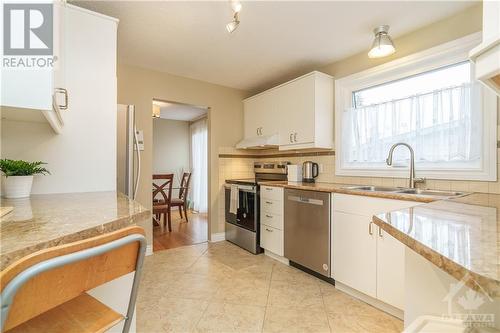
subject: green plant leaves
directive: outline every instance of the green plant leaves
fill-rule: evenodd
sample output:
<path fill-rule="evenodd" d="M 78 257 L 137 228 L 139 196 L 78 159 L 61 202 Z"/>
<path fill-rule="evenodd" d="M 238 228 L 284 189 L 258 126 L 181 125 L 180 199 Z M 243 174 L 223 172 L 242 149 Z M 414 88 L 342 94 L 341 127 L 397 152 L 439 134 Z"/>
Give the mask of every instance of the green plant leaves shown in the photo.
<path fill-rule="evenodd" d="M 51 173 L 45 168 L 41 166 L 47 163 L 39 161 L 33 162 L 29 162 L 21 160 L 0 159 L 0 171 L 3 172 L 6 177 L 13 176 L 26 176 L 38 174 L 42 174 L 46 175 Z"/>

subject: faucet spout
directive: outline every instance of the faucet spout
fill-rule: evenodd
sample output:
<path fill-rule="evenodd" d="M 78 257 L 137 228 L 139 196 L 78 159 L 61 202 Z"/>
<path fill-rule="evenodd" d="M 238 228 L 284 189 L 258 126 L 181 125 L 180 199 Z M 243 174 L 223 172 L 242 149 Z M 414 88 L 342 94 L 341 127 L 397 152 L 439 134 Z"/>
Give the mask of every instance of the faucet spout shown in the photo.
<path fill-rule="evenodd" d="M 426 180 L 422 178 L 416 178 L 415 176 L 415 172 L 414 151 L 413 149 L 409 144 L 401 142 L 395 144 L 390 148 L 386 162 L 388 166 L 392 166 L 393 160 L 393 153 L 395 149 L 399 146 L 403 146 L 407 147 L 410 153 L 409 177 L 409 188 L 415 188 L 415 184 L 418 183 L 422 183 Z"/>

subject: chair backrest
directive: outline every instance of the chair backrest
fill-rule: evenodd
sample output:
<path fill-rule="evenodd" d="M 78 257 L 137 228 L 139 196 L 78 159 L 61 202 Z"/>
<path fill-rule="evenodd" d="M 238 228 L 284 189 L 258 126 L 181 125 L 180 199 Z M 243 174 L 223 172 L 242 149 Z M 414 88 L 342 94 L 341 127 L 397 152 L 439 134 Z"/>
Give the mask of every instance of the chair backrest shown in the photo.
<path fill-rule="evenodd" d="M 174 174 L 153 174 L 153 202 L 159 194 L 163 199 L 160 201 L 170 204 L 171 200 L 172 188 Z"/>
<path fill-rule="evenodd" d="M 143 228 L 133 226 L 80 241 L 46 249 L 33 253 L 15 262 L 0 272 L 0 279 L 2 310 L 2 332 L 19 325 L 80 295 L 85 292 L 116 278 L 137 270 L 141 269 L 146 245 Z"/>
<path fill-rule="evenodd" d="M 184 172 L 182 177 L 180 190 L 179 191 L 179 198 L 185 200 L 187 200 L 186 199 L 188 195 L 190 181 L 191 177 L 191 173 L 189 172 Z"/>

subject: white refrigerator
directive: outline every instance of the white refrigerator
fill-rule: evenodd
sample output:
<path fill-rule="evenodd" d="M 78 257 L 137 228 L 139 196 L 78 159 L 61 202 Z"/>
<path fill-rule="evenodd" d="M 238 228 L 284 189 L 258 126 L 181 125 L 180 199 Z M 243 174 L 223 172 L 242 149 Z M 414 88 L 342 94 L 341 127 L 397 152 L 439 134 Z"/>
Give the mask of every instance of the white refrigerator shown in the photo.
<path fill-rule="evenodd" d="M 143 149 L 143 132 L 137 129 L 135 122 L 135 109 L 134 105 L 128 105 L 118 104 L 117 111 L 117 191 L 124 193 L 132 199 L 135 199 L 138 191 L 140 170 L 141 166 L 141 152 Z"/>

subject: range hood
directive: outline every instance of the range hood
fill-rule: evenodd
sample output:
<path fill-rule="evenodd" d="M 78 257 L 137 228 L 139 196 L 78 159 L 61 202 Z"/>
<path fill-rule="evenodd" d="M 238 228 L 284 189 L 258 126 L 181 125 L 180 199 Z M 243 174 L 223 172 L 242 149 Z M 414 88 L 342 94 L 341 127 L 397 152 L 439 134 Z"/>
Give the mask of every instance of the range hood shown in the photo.
<path fill-rule="evenodd" d="M 500 1 L 483 1 L 483 20 L 482 43 L 472 50 L 469 55 L 471 59 L 475 64 L 475 78 L 480 81 L 492 89 L 496 94 L 500 96 L 500 10 Z"/>
<path fill-rule="evenodd" d="M 237 143 L 236 148 L 241 149 L 267 149 L 277 147 L 279 143 L 279 138 L 278 134 L 273 134 L 275 135 L 271 135 L 265 136 L 267 135 L 258 136 L 244 139 Z"/>

